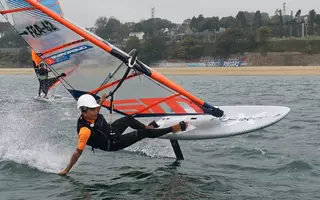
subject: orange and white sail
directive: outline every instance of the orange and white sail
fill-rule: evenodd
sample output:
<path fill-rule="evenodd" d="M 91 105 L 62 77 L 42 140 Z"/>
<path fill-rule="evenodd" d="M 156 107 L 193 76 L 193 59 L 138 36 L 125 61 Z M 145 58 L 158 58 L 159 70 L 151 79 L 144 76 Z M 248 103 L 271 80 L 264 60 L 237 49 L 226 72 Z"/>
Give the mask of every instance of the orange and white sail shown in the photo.
<path fill-rule="evenodd" d="M 104 107 L 110 109 L 112 102 L 113 111 L 126 115 L 133 115 L 137 117 L 150 116 L 179 115 L 189 115 L 210 114 L 219 117 L 224 113 L 221 110 L 214 108 L 179 85 L 170 80 L 138 60 L 130 64 L 133 59 L 133 54 L 127 54 L 94 34 L 72 23 L 54 9 L 56 5 L 49 4 L 44 1 L 26 0 L 5 0 L 9 10 L 1 10 L 0 13 L 4 15 L 12 14 L 13 22 L 11 24 L 42 60 L 48 64 L 54 73 L 58 75 L 63 72 L 67 74 L 62 83 L 74 97 L 76 99 L 84 93 L 92 93 L 97 99 L 104 93 L 110 94 L 110 100 L 104 103 Z"/>

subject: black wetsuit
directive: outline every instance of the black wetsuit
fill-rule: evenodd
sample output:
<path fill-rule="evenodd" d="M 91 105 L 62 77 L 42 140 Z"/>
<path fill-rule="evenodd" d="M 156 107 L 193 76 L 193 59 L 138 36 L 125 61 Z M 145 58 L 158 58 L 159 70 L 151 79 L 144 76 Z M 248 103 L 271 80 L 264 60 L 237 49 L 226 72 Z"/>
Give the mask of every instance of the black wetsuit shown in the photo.
<path fill-rule="evenodd" d="M 94 125 L 90 125 L 81 115 L 78 120 L 77 128 L 78 134 L 82 127 L 86 127 L 91 130 L 91 134 L 87 144 L 93 148 L 97 148 L 106 151 L 117 151 L 125 148 L 145 138 L 156 138 L 171 132 L 173 131 L 172 127 L 157 129 L 146 129 L 144 124 L 143 124 L 131 116 L 121 117 L 123 118 L 118 119 L 111 124 L 111 126 L 109 125 L 101 114 L 98 114 L 98 118 L 94 123 Z M 122 133 L 129 127 L 136 130 L 129 133 L 122 135 Z M 110 134 L 111 131 L 114 135 Z"/>
<path fill-rule="evenodd" d="M 49 71 L 47 69 L 43 68 L 39 68 L 37 71 L 40 84 L 39 91 L 39 97 L 41 93 L 41 90 L 45 95 L 46 96 L 49 90 L 49 88 L 57 82 L 61 76 L 66 75 L 63 73 L 61 74 L 64 74 L 57 77 L 48 78 L 48 75 Z"/>
<path fill-rule="evenodd" d="M 38 75 L 40 84 L 39 91 L 39 97 L 41 92 L 42 91 L 45 95 L 45 96 L 47 95 L 49 87 L 48 84 L 48 70 L 47 70 L 43 68 L 40 68 L 36 71 L 38 71 Z"/>

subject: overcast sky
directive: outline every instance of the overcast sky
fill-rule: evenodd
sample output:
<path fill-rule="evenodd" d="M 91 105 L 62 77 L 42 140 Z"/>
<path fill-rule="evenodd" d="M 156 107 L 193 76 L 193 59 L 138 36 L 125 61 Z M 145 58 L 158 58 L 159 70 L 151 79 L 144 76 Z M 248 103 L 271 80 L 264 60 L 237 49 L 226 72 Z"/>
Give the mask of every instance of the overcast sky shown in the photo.
<path fill-rule="evenodd" d="M 164 18 L 177 23 L 181 23 L 185 19 L 202 14 L 205 16 L 217 16 L 221 17 L 231 15 L 235 16 L 239 10 L 243 10 L 255 12 L 257 10 L 269 13 L 269 15 L 274 15 L 275 10 L 282 8 L 282 3 L 286 1 L 286 13 L 289 14 L 292 9 L 295 13 L 298 9 L 302 9 L 302 14 L 305 14 L 314 9 L 319 12 L 315 6 L 318 5 L 317 0 L 289 0 L 285 1 L 277 0 L 215 0 L 146 0 L 60 0 L 65 16 L 69 19 L 82 26 L 93 26 L 96 18 L 100 16 L 104 16 L 108 17 L 113 16 L 123 22 L 132 21 L 137 22 L 141 20 L 150 18 L 151 14 L 151 8 L 155 6 L 155 17 Z"/>
<path fill-rule="evenodd" d="M 282 8 L 282 3 L 286 1 L 286 14 L 290 14 L 290 10 L 294 10 L 294 15 L 298 9 L 302 9 L 302 14 L 307 14 L 310 10 L 314 9 L 320 13 L 320 8 L 314 5 L 319 5 L 316 0 L 289 0 L 285 1 L 279 0 L 217 0 L 148 0 L 59 0 L 60 2 L 66 18 L 67 18 L 79 25 L 85 27 L 90 27 L 94 25 L 96 19 L 100 16 L 104 16 L 108 17 L 113 16 L 123 22 L 137 22 L 141 20 L 150 18 L 151 14 L 151 8 L 155 6 L 155 17 L 164 18 L 176 23 L 182 23 L 184 19 L 191 18 L 200 14 L 202 14 L 206 17 L 217 16 L 222 17 L 231 15 L 235 16 L 239 10 L 250 11 L 254 12 L 258 10 L 269 13 L 269 15 L 274 15 L 275 10 Z M 3 21 L 1 15 L 0 20 Z"/>

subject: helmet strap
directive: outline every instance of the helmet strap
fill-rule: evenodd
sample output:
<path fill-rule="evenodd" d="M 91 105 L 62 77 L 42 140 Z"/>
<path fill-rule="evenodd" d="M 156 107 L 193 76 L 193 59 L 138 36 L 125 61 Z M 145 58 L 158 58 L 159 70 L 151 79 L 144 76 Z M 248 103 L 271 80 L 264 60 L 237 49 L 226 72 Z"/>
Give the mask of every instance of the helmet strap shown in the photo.
<path fill-rule="evenodd" d="M 83 106 L 80 107 L 81 112 L 85 112 L 86 113 L 88 109 L 87 107 Z"/>

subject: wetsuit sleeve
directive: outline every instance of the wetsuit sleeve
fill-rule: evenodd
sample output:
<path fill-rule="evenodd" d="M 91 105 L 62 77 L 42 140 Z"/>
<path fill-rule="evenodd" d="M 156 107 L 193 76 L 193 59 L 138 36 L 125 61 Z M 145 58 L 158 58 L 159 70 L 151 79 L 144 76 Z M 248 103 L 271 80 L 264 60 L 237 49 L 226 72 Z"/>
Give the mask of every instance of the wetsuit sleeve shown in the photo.
<path fill-rule="evenodd" d="M 84 149 L 91 134 L 91 133 L 90 129 L 86 127 L 82 127 L 80 130 L 80 131 L 78 135 L 78 143 L 77 148 L 81 150 L 85 150 Z"/>

